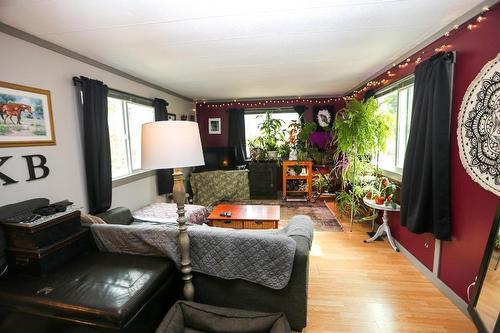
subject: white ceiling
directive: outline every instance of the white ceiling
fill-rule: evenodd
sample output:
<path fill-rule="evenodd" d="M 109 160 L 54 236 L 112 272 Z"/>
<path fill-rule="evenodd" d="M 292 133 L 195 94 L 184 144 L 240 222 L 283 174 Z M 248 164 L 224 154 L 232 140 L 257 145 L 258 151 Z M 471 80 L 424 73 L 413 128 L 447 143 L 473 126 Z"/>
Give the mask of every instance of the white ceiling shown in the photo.
<path fill-rule="evenodd" d="M 0 21 L 193 99 L 222 99 L 285 96 L 341 95 L 364 81 L 444 27 L 479 4 L 480 0 L 202 0 L 0 0 Z"/>

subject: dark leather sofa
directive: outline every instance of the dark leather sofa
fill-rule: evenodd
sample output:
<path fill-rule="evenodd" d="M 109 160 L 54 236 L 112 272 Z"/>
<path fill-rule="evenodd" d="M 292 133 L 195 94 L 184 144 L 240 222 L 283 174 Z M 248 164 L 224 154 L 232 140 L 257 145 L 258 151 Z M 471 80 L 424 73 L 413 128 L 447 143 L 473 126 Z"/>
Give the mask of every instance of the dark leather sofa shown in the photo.
<path fill-rule="evenodd" d="M 300 236 L 291 236 L 296 242 L 296 248 L 292 273 L 289 282 L 286 287 L 280 290 L 276 290 L 243 280 L 228 280 L 194 272 L 193 283 L 195 287 L 195 301 L 200 303 L 218 306 L 245 310 L 275 313 L 284 312 L 292 329 L 299 332 L 307 325 L 307 293 L 309 264 L 310 240 Z M 129 224 L 136 222 L 127 208 L 119 207 L 98 215 L 108 223 L 117 224 Z"/>
<path fill-rule="evenodd" d="M 0 278 L 0 332 L 5 333 L 29 332 L 34 333 L 89 333 L 106 332 L 141 333 L 154 332 L 169 309 L 180 297 L 180 276 L 173 262 L 164 258 L 105 253 L 91 250 L 73 259 L 55 272 L 44 276 L 33 276 L 9 272 Z"/>
<path fill-rule="evenodd" d="M 195 301 L 200 303 L 218 306 L 245 310 L 275 313 L 284 312 L 292 329 L 299 332 L 307 325 L 307 293 L 309 264 L 310 240 L 300 236 L 291 236 L 296 242 L 296 248 L 292 273 L 289 282 L 286 287 L 280 290 L 276 290 L 243 280 L 228 280 L 199 273 L 194 273 L 193 283 L 195 287 Z M 119 207 L 99 215 L 108 223 L 117 224 L 129 224 L 136 222 L 127 208 Z"/>
<path fill-rule="evenodd" d="M 35 277 L 9 273 L 0 279 L 0 332 L 11 333 L 20 332 L 46 333 L 51 332 L 72 333 L 123 332 L 127 333 L 138 332 L 144 333 L 153 332 L 174 302 L 181 298 L 182 279 L 174 264 L 169 259 L 128 255 L 104 253 L 92 251 L 72 261 L 56 273 L 45 277 Z M 194 274 L 193 282 L 195 286 L 195 301 L 206 304 L 239 309 L 267 312 L 284 312 L 292 329 L 300 332 L 307 324 L 307 291 L 310 242 L 301 236 L 292 236 L 297 244 L 292 273 L 288 284 L 283 290 L 275 290 L 243 280 L 227 280 L 198 273 Z M 135 222 L 127 208 L 116 208 L 100 215 L 109 224 L 130 224 Z M 45 287 L 54 287 L 53 291 L 45 295 Z"/>

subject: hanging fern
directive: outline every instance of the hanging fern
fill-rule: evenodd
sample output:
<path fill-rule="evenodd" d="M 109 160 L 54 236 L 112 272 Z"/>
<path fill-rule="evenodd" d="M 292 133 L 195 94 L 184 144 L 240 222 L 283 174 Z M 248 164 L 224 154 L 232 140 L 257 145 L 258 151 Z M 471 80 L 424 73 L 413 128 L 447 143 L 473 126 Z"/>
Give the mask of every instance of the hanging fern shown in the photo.
<path fill-rule="evenodd" d="M 355 156 L 359 157 L 371 155 L 379 149 L 384 151 L 389 133 L 391 120 L 389 115 L 378 113 L 378 103 L 374 98 L 370 98 L 364 102 L 353 99 L 347 102 L 346 106 L 339 112 L 337 113 L 334 126 L 335 130 L 335 141 L 337 146 L 338 152 L 346 155 L 351 159 Z"/>

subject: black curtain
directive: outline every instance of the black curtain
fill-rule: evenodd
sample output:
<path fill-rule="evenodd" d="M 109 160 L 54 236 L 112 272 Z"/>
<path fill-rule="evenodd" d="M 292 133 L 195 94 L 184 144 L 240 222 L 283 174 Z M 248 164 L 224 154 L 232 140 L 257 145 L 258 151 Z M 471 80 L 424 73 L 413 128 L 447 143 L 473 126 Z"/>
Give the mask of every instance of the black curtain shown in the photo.
<path fill-rule="evenodd" d="M 236 155 L 235 162 L 237 165 L 244 164 L 246 156 L 245 126 L 244 113 L 244 109 L 228 109 L 229 114 L 228 116 L 229 120 L 228 127 L 229 128 L 228 135 L 228 146 L 235 147 L 236 151 Z"/>
<path fill-rule="evenodd" d="M 306 106 L 302 105 L 296 105 L 295 107 L 294 105 L 294 110 L 298 113 L 299 117 L 299 120 L 302 125 L 305 123 L 305 116 Z"/>
<path fill-rule="evenodd" d="M 451 112 L 452 74 L 454 58 L 454 53 L 438 53 L 428 60 L 423 62 L 416 67 L 410 132 L 404 162 L 401 196 L 401 224 L 413 232 L 419 234 L 427 232 L 433 233 L 438 240 L 450 240 L 452 235 L 450 215 L 450 178 L 449 174 L 450 164 L 449 158 L 450 136 L 450 116 Z"/>
<path fill-rule="evenodd" d="M 82 97 L 84 156 L 86 172 L 87 188 L 87 192 L 90 214 L 96 214 L 106 211 L 111 206 L 112 194 L 112 184 L 111 161 L 110 145 L 108 123 L 108 106 L 107 102 L 108 88 L 103 82 L 80 76 Z"/>
<path fill-rule="evenodd" d="M 365 101 L 372 97 L 374 97 L 376 93 L 376 90 L 374 89 L 369 89 L 371 90 L 367 90 L 363 96 L 363 101 Z"/>
<path fill-rule="evenodd" d="M 159 169 L 156 171 L 157 177 L 157 191 L 158 195 L 172 193 L 173 187 L 173 169 Z M 155 98 L 153 102 L 154 107 L 155 111 L 155 121 L 164 121 L 168 120 L 167 112 L 167 108 L 168 104 L 165 100 L 161 99 Z"/>

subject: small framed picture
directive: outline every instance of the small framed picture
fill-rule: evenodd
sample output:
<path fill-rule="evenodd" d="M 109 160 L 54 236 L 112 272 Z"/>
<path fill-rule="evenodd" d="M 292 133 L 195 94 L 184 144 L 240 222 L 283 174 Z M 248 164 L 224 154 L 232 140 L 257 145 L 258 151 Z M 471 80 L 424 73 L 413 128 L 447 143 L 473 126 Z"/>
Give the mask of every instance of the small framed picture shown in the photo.
<path fill-rule="evenodd" d="M 168 113 L 167 114 L 167 120 L 176 120 L 176 114 Z"/>
<path fill-rule="evenodd" d="M 181 120 L 183 121 L 187 121 L 188 120 L 188 116 L 186 115 L 181 115 Z"/>
<path fill-rule="evenodd" d="M 208 120 L 209 134 L 221 134 L 221 118 L 209 118 Z"/>
<path fill-rule="evenodd" d="M 189 115 L 189 121 L 193 121 L 194 123 L 195 119 L 195 115 Z"/>

